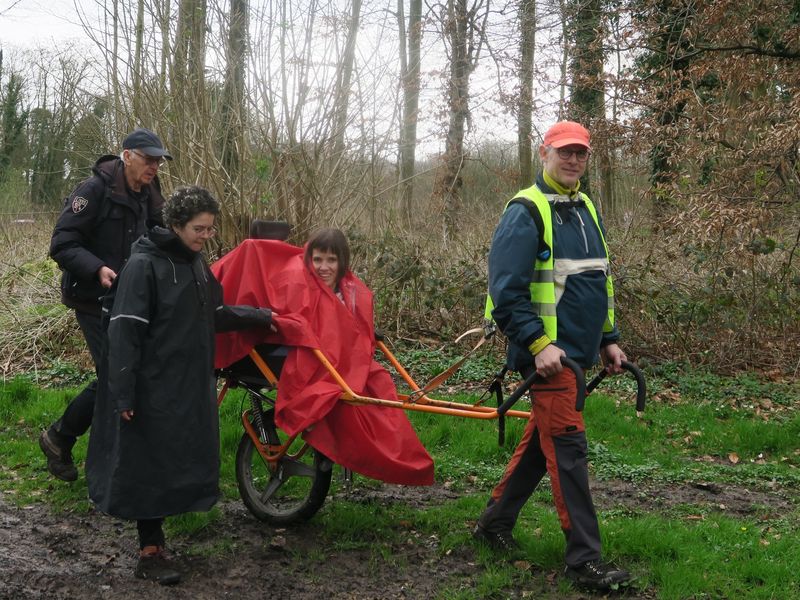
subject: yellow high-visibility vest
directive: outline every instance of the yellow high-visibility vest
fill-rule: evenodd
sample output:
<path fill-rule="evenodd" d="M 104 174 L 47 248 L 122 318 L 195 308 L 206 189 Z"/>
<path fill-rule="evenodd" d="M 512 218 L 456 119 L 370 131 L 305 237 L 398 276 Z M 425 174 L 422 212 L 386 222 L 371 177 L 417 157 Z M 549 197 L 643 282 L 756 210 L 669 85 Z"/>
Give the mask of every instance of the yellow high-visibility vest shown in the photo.
<path fill-rule="evenodd" d="M 505 205 L 504 212 L 516 198 L 523 198 L 531 201 L 540 214 L 543 229 L 539 234 L 550 251 L 545 258 L 539 256 L 535 257 L 533 280 L 530 284 L 530 294 L 534 309 L 543 322 L 545 334 L 554 342 L 557 338 L 556 296 L 554 275 L 552 211 L 546 195 L 535 185 L 521 191 Z M 608 301 L 606 320 L 603 327 L 603 332 L 611 332 L 614 328 L 614 297 L 612 277 L 609 272 L 606 279 L 606 285 Z M 580 194 L 595 223 L 605 250 L 608 261 L 608 247 L 600 227 L 595 207 L 586 194 Z M 494 305 L 491 297 L 488 293 L 484 315 L 487 320 L 492 320 L 492 312 Z"/>

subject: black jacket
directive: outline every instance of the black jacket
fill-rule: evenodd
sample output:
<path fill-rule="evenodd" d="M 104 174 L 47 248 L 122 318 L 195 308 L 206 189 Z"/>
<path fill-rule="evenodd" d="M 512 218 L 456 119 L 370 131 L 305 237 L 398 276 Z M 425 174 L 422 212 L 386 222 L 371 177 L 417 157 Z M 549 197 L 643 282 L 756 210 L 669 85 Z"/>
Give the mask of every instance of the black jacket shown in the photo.
<path fill-rule="evenodd" d="M 66 305 L 79 311 L 100 314 L 100 298 L 106 293 L 98 281 L 97 272 L 104 265 L 119 273 L 130 255 L 132 243 L 145 233 L 149 227 L 162 224 L 161 212 L 164 201 L 157 178 L 137 193 L 129 189 L 124 176 L 124 163 L 119 157 L 108 155 L 98 159 L 93 168 L 93 175 L 78 186 L 67 199 L 55 226 L 51 240 L 50 255 L 62 269 L 62 301 Z"/>
<path fill-rule="evenodd" d="M 201 254 L 190 251 L 171 231 L 156 227 L 149 235 L 135 243 L 131 257 L 117 278 L 108 327 L 108 350 L 100 368 L 98 393 L 91 431 L 86 466 L 90 497 L 101 511 L 126 519 L 147 519 L 210 509 L 218 498 L 219 460 L 219 437 L 214 370 L 215 331 L 270 324 L 271 312 L 253 307 L 229 307 L 222 304 L 222 288 L 208 268 Z M 129 422 L 122 420 L 119 412 L 133 409 L 135 417 Z"/>

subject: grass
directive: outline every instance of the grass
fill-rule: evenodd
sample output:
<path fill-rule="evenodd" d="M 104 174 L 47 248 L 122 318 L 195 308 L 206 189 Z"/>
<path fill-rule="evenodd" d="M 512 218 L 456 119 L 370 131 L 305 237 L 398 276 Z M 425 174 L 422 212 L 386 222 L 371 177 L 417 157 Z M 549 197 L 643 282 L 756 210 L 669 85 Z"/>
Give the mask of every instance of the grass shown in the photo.
<path fill-rule="evenodd" d="M 798 384 L 766 382 L 750 376 L 724 378 L 675 370 L 651 377 L 652 398 L 643 418 L 636 418 L 627 381 L 610 381 L 587 400 L 585 416 L 588 425 L 592 471 L 597 480 L 640 486 L 641 502 L 619 503 L 599 512 L 605 555 L 629 567 L 637 577 L 635 588 L 661 599 L 737 598 L 756 599 L 800 597 L 800 550 L 798 526 L 800 487 L 800 412 L 796 407 Z M 498 561 L 496 555 L 470 540 L 471 527 L 518 440 L 525 423 L 518 419 L 507 420 L 506 447 L 497 447 L 497 422 L 409 413 L 420 437 L 436 461 L 436 482 L 458 492 L 458 499 L 434 502 L 428 506 L 360 500 L 358 492 L 376 484 L 356 476 L 353 494 L 342 494 L 337 477 L 332 492 L 335 497 L 312 522 L 324 532 L 317 556 L 297 556 L 296 560 L 316 560 L 355 548 L 367 551 L 374 561 L 394 560 L 397 545 L 432 545 L 440 555 L 471 549 L 480 568 L 472 578 L 444 579 L 439 590 L 439 598 L 505 598 L 511 590 L 527 589 L 551 598 L 574 593 L 565 581 L 552 578 L 563 566 L 563 539 L 547 487 L 543 484 L 523 510 L 515 532 L 525 552 L 523 564 Z M 7 500 L 21 505 L 47 501 L 56 511 L 86 512 L 89 508 L 83 474 L 76 485 L 62 485 L 47 476 L 35 439 L 39 431 L 57 418 L 76 390 L 43 389 L 20 377 L 0 386 L 0 423 L 5 447 L 0 464 L 0 486 Z M 645 496 L 656 488 L 661 495 L 697 484 L 733 488 L 757 498 L 750 510 L 731 511 L 712 503 L 696 505 L 689 501 L 659 502 Z M 225 498 L 238 498 L 232 462 L 242 432 L 239 417 L 245 400 L 241 394 L 231 393 L 221 407 L 222 489 Z M 219 511 L 189 515 L 168 519 L 168 534 L 190 539 L 195 532 L 215 529 Z M 202 552 L 230 553 L 230 542 L 221 534 L 217 545 Z M 776 489 L 784 499 L 779 510 L 768 504 Z M 84 461 L 86 438 L 75 447 L 76 461 Z M 461 395 L 450 399 L 474 402 L 475 396 Z M 397 569 L 412 568 L 399 557 Z"/>

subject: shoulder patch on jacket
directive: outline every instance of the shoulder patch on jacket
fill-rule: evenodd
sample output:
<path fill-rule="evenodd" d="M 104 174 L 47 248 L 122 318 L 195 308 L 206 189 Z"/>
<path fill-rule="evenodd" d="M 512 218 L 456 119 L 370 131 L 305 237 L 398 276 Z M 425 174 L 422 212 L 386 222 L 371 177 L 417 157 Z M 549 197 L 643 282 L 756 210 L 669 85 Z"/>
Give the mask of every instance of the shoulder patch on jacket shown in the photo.
<path fill-rule="evenodd" d="M 72 211 L 75 214 L 79 213 L 86 208 L 88 204 L 88 200 L 81 196 L 76 196 L 72 201 L 71 205 Z"/>

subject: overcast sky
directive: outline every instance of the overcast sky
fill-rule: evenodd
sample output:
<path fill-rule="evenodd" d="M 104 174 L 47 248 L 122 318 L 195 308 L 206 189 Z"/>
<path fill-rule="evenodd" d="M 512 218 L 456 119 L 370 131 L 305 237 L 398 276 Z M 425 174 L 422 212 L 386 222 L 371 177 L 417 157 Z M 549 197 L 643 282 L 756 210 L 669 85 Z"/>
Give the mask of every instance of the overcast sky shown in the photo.
<path fill-rule="evenodd" d="M 87 38 L 80 21 L 77 5 L 88 20 L 98 19 L 104 0 L 0 0 L 0 48 L 11 58 L 15 49 L 28 50 L 39 48 L 59 49 L 66 48 L 81 50 L 85 45 L 85 54 L 94 53 L 97 45 Z M 479 123 L 488 118 L 497 123 L 493 128 L 476 127 L 468 134 L 472 143 L 480 142 L 481 137 L 500 139 L 510 143 L 516 140 L 514 132 L 516 125 L 507 110 L 497 105 L 498 91 L 495 72 L 496 66 L 484 51 L 481 68 L 472 76 L 470 85 L 472 117 Z M 553 118 L 558 89 L 555 83 L 546 79 L 540 83 L 535 95 L 539 108 L 536 121 L 551 122 Z M 426 132 L 424 126 L 418 131 L 421 145 L 430 145 L 433 152 L 442 151 L 444 142 L 438 121 L 429 121 L 434 130 Z M 433 80 L 427 92 L 438 105 L 429 104 L 427 110 L 433 111 L 440 110 L 444 102 L 444 93 Z M 558 34 L 557 28 L 540 32 L 537 36 L 539 43 L 548 44 L 547 37 Z M 435 80 L 435 64 L 427 64 L 428 76 Z M 431 37 L 427 42 L 437 48 L 440 43 Z M 537 56 L 538 61 L 544 55 L 540 52 Z"/>
<path fill-rule="evenodd" d="M 73 0 L 0 0 L 0 47 L 8 50 L 14 47 L 27 48 L 49 45 L 71 39 L 79 39 L 82 34 L 82 29 L 76 15 Z"/>

